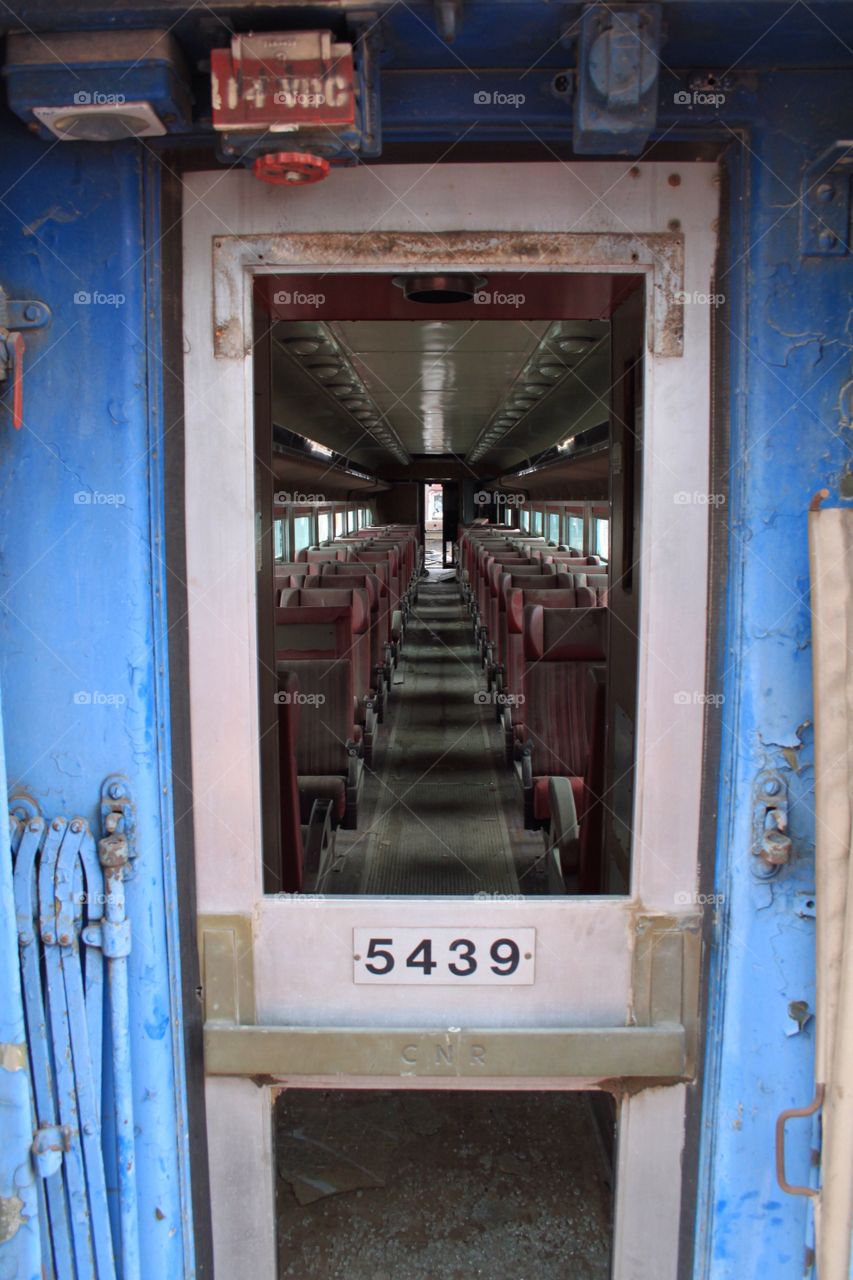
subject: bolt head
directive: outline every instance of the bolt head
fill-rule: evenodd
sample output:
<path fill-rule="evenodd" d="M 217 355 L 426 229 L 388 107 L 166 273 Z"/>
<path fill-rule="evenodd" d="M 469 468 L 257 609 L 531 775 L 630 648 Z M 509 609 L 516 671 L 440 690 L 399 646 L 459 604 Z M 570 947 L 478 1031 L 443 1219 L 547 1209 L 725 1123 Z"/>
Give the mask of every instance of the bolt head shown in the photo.
<path fill-rule="evenodd" d="M 780 785 L 777 779 L 770 779 L 766 781 L 764 788 L 766 794 L 771 796 L 779 794 L 780 789 Z"/>

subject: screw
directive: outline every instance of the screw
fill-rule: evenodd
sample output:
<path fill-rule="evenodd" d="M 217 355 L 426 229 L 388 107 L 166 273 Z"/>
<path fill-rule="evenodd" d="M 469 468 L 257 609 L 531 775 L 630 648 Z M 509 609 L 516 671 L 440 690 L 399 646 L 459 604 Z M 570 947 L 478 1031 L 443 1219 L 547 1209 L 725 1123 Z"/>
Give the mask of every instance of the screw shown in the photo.
<path fill-rule="evenodd" d="M 71 831 L 76 834 L 80 832 L 83 828 L 83 822 L 79 819 L 74 819 L 71 824 Z"/>
<path fill-rule="evenodd" d="M 95 1127 L 92 1121 L 86 1121 L 83 1127 L 83 1132 L 87 1135 L 92 1135 L 95 1131 Z"/>
<path fill-rule="evenodd" d="M 41 826 L 40 821 L 36 819 L 30 822 L 28 828 L 29 832 L 35 832 L 39 831 Z"/>
<path fill-rule="evenodd" d="M 70 938 L 68 934 L 60 935 L 59 942 L 61 946 L 66 946 L 70 944 Z"/>
<path fill-rule="evenodd" d="M 118 799 L 122 797 L 122 786 L 117 782 L 115 782 L 110 785 L 109 792 L 111 799 Z"/>
<path fill-rule="evenodd" d="M 833 232 L 825 229 L 821 231 L 818 238 L 821 246 L 824 250 L 829 250 L 833 248 L 837 242 L 837 238 Z"/>
<path fill-rule="evenodd" d="M 51 826 L 53 830 L 58 831 L 62 829 L 63 825 L 63 820 L 58 818 L 53 820 Z"/>
<path fill-rule="evenodd" d="M 770 796 L 777 795 L 780 790 L 780 782 L 776 779 L 770 779 L 766 781 L 764 789 L 766 794 Z"/>
<path fill-rule="evenodd" d="M 672 187 L 677 187 L 681 185 L 681 177 L 678 173 L 674 173 L 669 175 L 668 180 L 668 184 Z"/>
<path fill-rule="evenodd" d="M 39 307 L 35 304 L 30 304 L 24 308 L 24 318 L 32 322 L 38 319 L 40 312 Z"/>
<path fill-rule="evenodd" d="M 824 182 L 819 185 L 816 190 L 817 199 L 823 203 L 831 202 L 835 194 L 835 189 L 831 183 Z"/>

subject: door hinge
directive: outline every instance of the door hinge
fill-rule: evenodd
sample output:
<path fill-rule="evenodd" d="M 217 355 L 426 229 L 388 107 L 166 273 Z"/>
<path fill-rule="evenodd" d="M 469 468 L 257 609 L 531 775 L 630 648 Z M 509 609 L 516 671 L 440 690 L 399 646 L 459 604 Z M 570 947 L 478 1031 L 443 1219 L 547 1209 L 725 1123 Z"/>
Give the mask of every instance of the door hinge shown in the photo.
<path fill-rule="evenodd" d="M 50 320 L 50 311 L 45 303 L 34 300 L 10 300 L 0 286 L 0 384 L 7 382 L 11 376 L 13 389 L 12 420 L 14 429 L 20 429 L 23 424 L 23 363 L 25 344 L 22 331 L 43 327 Z"/>

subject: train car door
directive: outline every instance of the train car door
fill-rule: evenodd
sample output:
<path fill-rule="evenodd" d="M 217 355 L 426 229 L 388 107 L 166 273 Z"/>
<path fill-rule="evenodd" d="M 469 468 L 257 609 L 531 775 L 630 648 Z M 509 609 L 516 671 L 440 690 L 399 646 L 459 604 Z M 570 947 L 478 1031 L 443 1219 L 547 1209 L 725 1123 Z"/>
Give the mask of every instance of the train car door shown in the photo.
<path fill-rule="evenodd" d="M 271 1280 L 275 1274 L 271 1091 L 278 1085 L 549 1089 L 610 1088 L 620 1097 L 614 1269 L 615 1280 L 674 1280 L 677 1266 L 686 1081 L 692 1077 L 698 998 L 697 860 L 701 782 L 707 590 L 710 316 L 717 210 L 716 166 L 669 164 L 528 164 L 523 185 L 510 165 L 453 166 L 382 166 L 382 182 L 365 166 L 335 172 L 326 184 L 289 191 L 262 187 L 246 172 L 188 174 L 183 225 L 187 459 L 186 500 L 191 692 L 198 896 L 215 1242 L 218 1272 Z M 404 272 L 428 264 L 431 270 L 642 273 L 646 326 L 640 376 L 630 384 L 644 423 L 644 449 L 631 457 L 644 476 L 640 546 L 628 549 L 625 496 L 619 553 L 642 563 L 643 590 L 635 627 L 639 653 L 630 816 L 633 852 L 626 885 L 607 896 L 513 901 L 449 898 L 304 898 L 263 893 L 255 581 L 256 562 L 252 297 L 258 274 L 317 273 L 363 271 Z M 411 940 L 464 930 L 487 939 L 513 931 L 525 948 L 524 981 L 475 985 L 357 981 L 354 958 L 363 942 L 402 932 Z M 626 484 L 626 440 L 618 480 Z"/>

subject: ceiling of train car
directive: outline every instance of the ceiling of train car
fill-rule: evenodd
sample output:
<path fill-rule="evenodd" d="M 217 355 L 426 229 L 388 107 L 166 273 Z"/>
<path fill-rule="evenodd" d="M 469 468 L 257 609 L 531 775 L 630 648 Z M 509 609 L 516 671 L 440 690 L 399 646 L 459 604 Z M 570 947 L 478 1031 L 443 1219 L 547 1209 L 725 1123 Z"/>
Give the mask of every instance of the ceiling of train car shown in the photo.
<path fill-rule="evenodd" d="M 276 425 L 320 443 L 372 470 L 410 461 L 413 456 L 455 454 L 487 469 L 509 469 L 563 440 L 606 420 L 609 373 L 608 323 L 603 321 L 523 319 L 503 320 L 379 320 L 279 321 L 273 328 L 273 415 Z"/>

